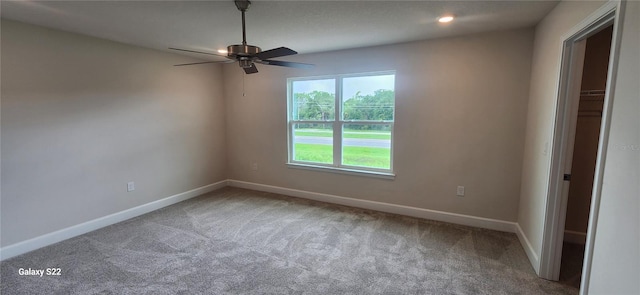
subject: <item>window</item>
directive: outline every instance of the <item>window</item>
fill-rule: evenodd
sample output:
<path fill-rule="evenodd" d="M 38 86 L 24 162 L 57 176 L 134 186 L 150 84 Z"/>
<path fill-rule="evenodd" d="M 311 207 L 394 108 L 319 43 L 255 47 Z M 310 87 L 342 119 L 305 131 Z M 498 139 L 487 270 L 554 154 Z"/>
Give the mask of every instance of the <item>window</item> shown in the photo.
<path fill-rule="evenodd" d="M 352 75 L 340 75 L 310 78 L 296 78 L 288 79 L 288 115 L 289 163 L 307 167 L 330 168 L 351 171 L 389 174 L 392 170 L 392 155 L 395 100 L 395 72 L 390 72 Z"/>

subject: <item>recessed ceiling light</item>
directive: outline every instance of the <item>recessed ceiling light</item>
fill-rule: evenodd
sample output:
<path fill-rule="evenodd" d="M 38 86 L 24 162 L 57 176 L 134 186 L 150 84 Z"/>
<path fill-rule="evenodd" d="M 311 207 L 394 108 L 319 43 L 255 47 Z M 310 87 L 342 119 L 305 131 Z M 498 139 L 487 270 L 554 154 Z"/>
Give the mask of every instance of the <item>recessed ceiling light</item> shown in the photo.
<path fill-rule="evenodd" d="M 217 52 L 222 54 L 226 54 L 229 52 L 225 49 L 218 49 Z"/>
<path fill-rule="evenodd" d="M 438 17 L 438 22 L 442 23 L 446 23 L 451 22 L 454 18 L 453 16 L 449 15 L 445 16 L 443 16 L 439 18 Z"/>

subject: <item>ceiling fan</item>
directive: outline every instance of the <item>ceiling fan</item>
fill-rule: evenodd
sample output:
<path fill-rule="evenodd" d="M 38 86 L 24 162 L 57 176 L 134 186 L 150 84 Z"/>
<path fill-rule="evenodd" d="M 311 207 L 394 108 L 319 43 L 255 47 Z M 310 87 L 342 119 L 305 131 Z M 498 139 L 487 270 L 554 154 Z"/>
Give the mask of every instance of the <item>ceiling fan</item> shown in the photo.
<path fill-rule="evenodd" d="M 247 44 L 246 40 L 245 13 L 248 9 L 251 3 L 249 0 L 234 0 L 235 4 L 238 10 L 240 10 L 242 15 L 242 31 L 243 39 L 242 44 L 229 45 L 227 48 L 227 55 L 221 55 L 212 53 L 176 48 L 168 48 L 172 50 L 227 57 L 230 61 L 214 61 L 179 64 L 174 66 L 182 66 L 203 64 L 212 63 L 225 63 L 237 61 L 240 67 L 244 70 L 246 74 L 258 73 L 255 63 L 296 68 L 311 68 L 315 66 L 310 64 L 273 60 L 270 58 L 274 58 L 298 54 L 297 52 L 287 47 L 281 47 L 264 51 L 260 48 L 256 46 Z"/>

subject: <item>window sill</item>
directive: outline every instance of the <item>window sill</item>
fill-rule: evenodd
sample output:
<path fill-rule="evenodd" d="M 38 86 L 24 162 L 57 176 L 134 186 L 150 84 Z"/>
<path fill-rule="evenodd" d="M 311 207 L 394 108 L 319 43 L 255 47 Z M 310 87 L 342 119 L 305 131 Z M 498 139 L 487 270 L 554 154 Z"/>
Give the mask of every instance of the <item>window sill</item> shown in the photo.
<path fill-rule="evenodd" d="M 286 163 L 289 168 L 308 170 L 324 172 L 352 175 L 357 176 L 378 178 L 392 180 L 396 179 L 394 173 L 381 172 L 344 168 L 320 166 L 310 164 L 292 163 Z"/>

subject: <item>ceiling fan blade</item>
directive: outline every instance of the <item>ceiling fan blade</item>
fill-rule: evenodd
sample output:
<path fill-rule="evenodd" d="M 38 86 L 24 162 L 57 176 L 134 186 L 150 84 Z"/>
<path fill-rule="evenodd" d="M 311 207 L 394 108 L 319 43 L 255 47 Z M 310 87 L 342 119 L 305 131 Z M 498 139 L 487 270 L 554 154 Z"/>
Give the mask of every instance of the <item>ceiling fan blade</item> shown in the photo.
<path fill-rule="evenodd" d="M 315 67 L 315 65 L 311 64 L 292 62 L 285 61 L 271 60 L 266 60 L 261 61 L 262 64 L 278 66 L 290 67 L 295 68 L 306 68 L 306 69 Z"/>
<path fill-rule="evenodd" d="M 289 48 L 285 47 L 280 47 L 278 48 L 272 49 L 260 52 L 260 53 L 255 54 L 255 56 L 262 60 L 278 57 L 293 55 L 297 54 L 297 52 Z"/>
<path fill-rule="evenodd" d="M 217 63 L 221 63 L 217 61 L 208 61 L 206 62 L 200 62 L 192 63 L 178 64 L 173 66 L 182 66 L 195 65 L 202 64 Z"/>
<path fill-rule="evenodd" d="M 251 67 L 243 68 L 246 74 L 250 74 L 257 73 L 258 71 L 257 67 L 252 62 Z"/>
<path fill-rule="evenodd" d="M 172 50 L 188 52 L 202 54 L 210 55 L 219 56 L 227 58 L 227 56 L 225 55 L 223 55 L 212 53 L 197 51 L 184 49 L 174 48 L 169 47 L 168 49 Z"/>

